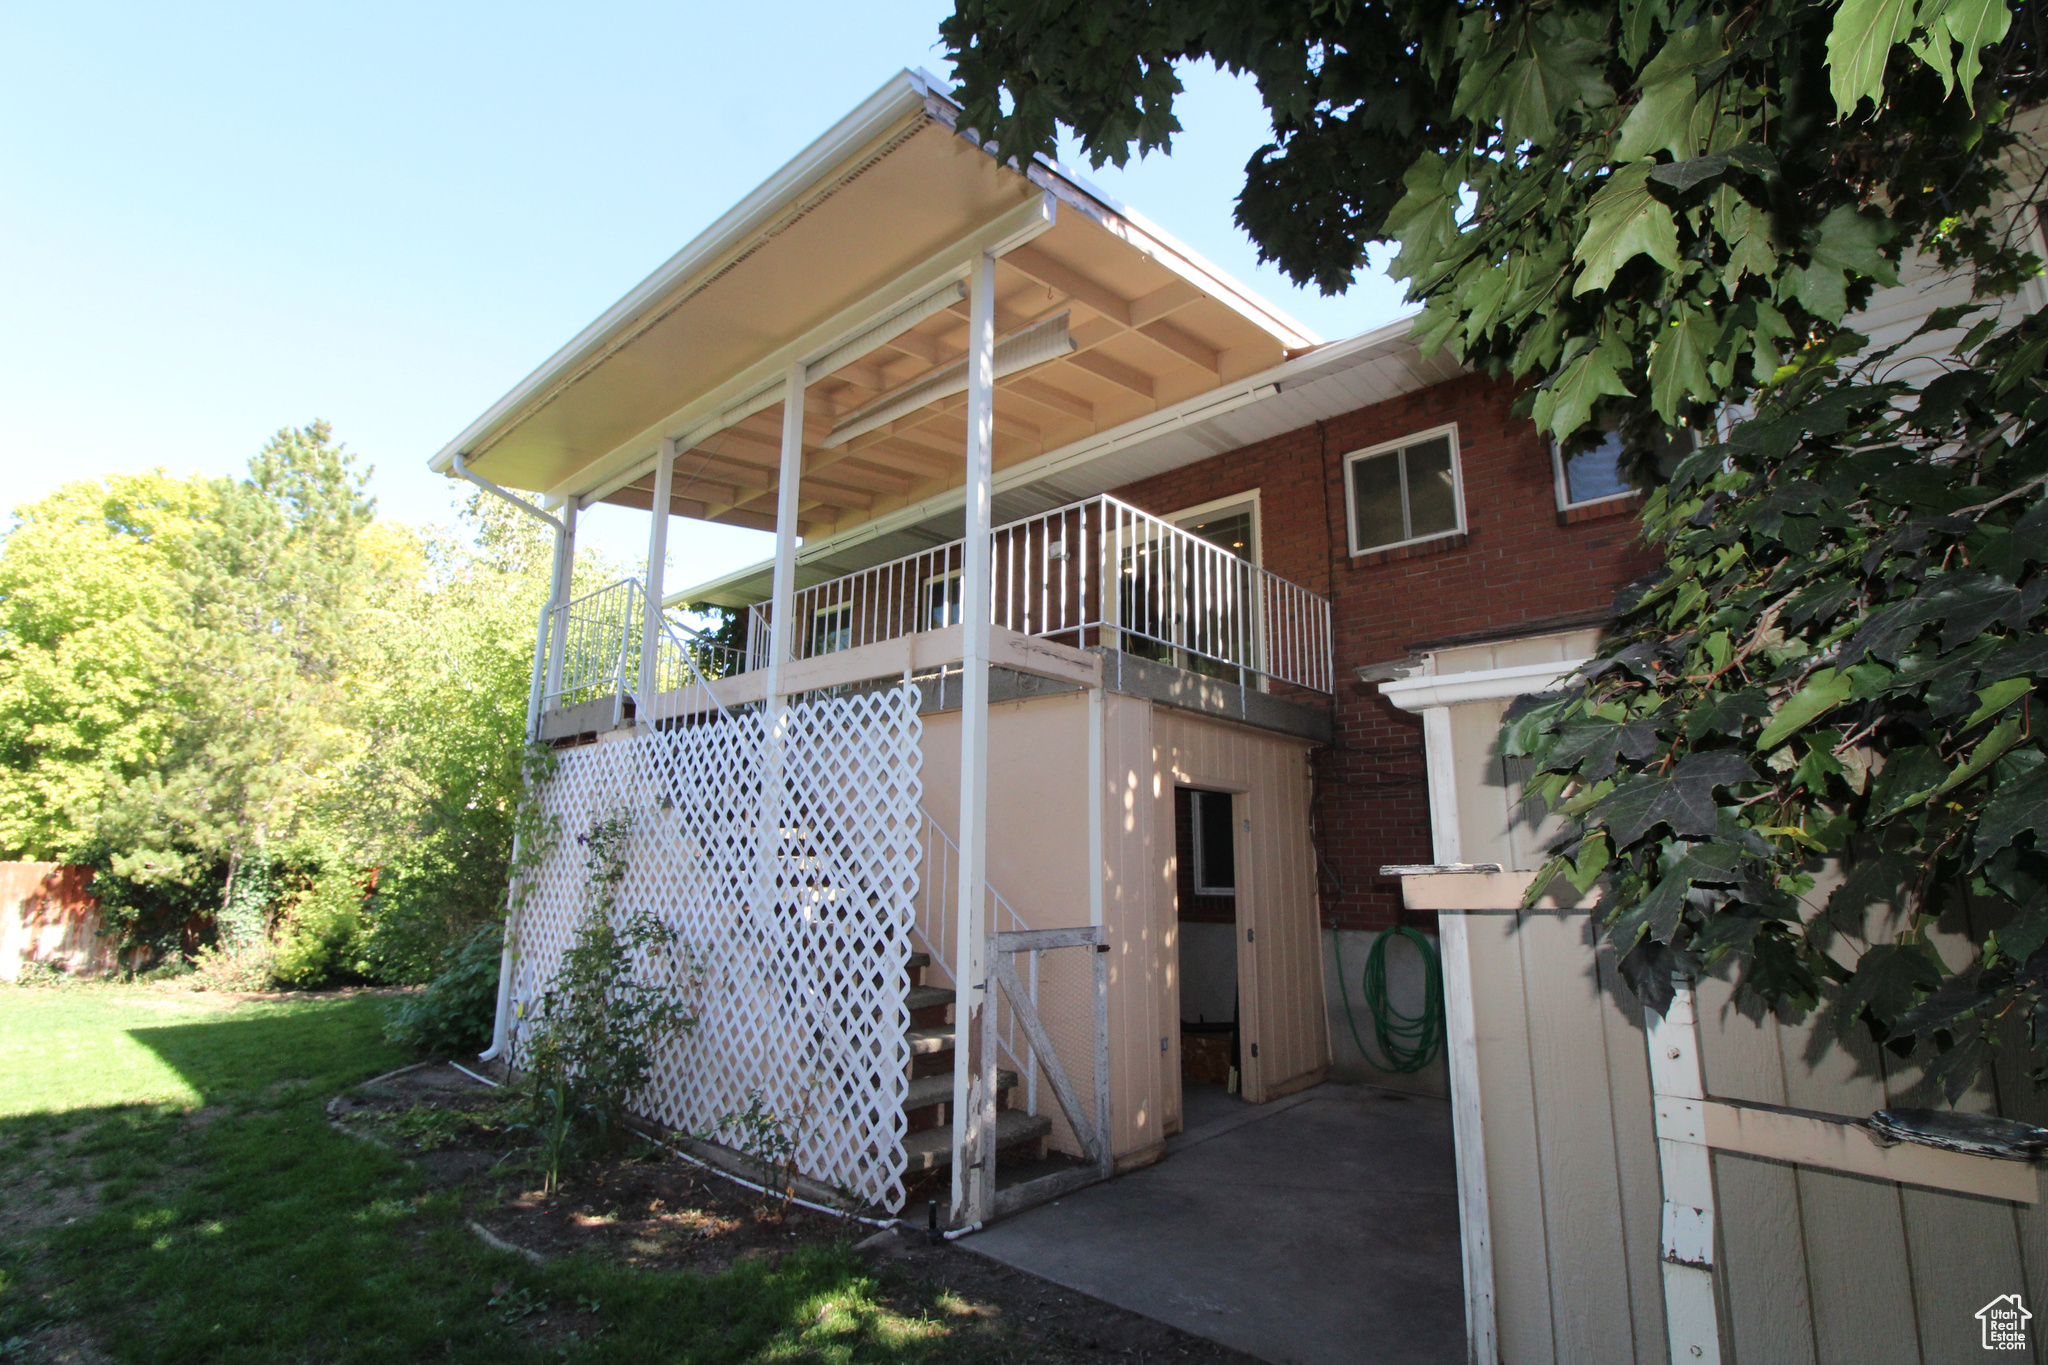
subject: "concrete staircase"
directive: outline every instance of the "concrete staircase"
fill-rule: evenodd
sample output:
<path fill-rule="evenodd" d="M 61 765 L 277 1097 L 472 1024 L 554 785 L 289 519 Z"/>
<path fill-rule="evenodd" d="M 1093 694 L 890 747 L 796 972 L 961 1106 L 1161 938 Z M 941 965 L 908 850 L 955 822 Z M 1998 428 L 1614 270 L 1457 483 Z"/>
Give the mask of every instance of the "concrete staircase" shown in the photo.
<path fill-rule="evenodd" d="M 954 1124 L 952 1111 L 955 1028 L 953 1016 L 955 993 L 952 989 L 924 984 L 924 973 L 930 966 L 929 954 L 915 951 L 910 958 L 909 1021 L 910 1080 L 907 1097 L 906 1177 L 910 1182 L 951 1167 Z M 1020 1079 L 1013 1070 L 998 1069 L 996 1138 L 999 1164 L 1006 1159 L 1035 1159 L 1043 1155 L 1043 1141 L 1053 1125 L 1047 1116 L 1026 1114 L 1009 1106 L 1010 1098 Z"/>

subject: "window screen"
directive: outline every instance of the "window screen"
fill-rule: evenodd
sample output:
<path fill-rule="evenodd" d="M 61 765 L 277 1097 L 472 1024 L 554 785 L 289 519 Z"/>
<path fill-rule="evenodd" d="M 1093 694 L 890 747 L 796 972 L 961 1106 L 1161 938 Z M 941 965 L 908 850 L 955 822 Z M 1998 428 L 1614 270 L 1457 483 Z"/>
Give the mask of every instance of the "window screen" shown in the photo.
<path fill-rule="evenodd" d="M 1195 889 L 1198 895 L 1234 895 L 1234 839 L 1231 793 L 1194 790 L 1192 797 L 1194 823 Z"/>
<path fill-rule="evenodd" d="M 1352 552 L 1357 553 L 1454 532 L 1460 527 L 1460 509 L 1450 434 L 1442 434 L 1394 449 L 1356 456 L 1350 462 L 1352 514 Z"/>
<path fill-rule="evenodd" d="M 1599 445 L 1568 456 L 1558 454 L 1560 485 L 1563 506 L 1570 507 L 1621 495 L 1631 491 L 1623 466 L 1623 445 L 1619 433 L 1608 433 Z"/>

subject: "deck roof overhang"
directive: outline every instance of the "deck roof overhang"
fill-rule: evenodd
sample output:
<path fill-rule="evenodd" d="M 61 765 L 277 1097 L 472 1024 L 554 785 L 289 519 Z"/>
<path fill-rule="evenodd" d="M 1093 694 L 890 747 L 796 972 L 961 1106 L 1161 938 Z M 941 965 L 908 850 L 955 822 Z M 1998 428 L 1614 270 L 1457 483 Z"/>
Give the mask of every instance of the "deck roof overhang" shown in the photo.
<path fill-rule="evenodd" d="M 804 463 L 798 529 L 808 540 L 845 535 L 959 489 L 964 479 L 966 275 L 982 252 L 995 253 L 998 348 L 994 459 L 1002 472 L 1270 369 L 1317 340 L 1122 208 L 1049 162 L 1004 165 L 954 126 L 957 110 L 935 78 L 905 71 L 686 247 L 435 456 L 431 467 L 448 473 L 458 455 L 480 477 L 562 502 L 651 507 L 656 455 L 676 443 L 672 514 L 765 529 L 773 527 L 784 385 L 794 363 L 806 364 Z"/>
<path fill-rule="evenodd" d="M 994 486 L 994 521 L 999 525 L 1120 488 L 1300 428 L 1448 381 L 1467 372 L 1444 353 L 1425 358 L 1411 338 L 1412 316 L 1307 353 L 997 472 Z M 955 540 L 962 535 L 964 492 L 956 487 L 834 535 L 809 540 L 799 552 L 798 587 L 805 587 Z M 764 561 L 669 595 L 668 602 L 740 607 L 767 599 L 773 563 Z"/>

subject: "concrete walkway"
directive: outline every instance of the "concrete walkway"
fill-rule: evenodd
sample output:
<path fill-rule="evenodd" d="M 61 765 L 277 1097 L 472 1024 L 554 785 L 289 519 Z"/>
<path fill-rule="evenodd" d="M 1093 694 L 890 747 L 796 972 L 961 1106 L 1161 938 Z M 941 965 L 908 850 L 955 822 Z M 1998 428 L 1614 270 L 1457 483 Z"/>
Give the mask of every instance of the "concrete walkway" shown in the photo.
<path fill-rule="evenodd" d="M 1264 1106 L 1248 1106 L 1215 1088 L 1186 1096 L 1186 1127 L 1160 1164 L 1017 1216 L 960 1243 L 1004 1263 L 1281 1365 L 1442 1365 L 1464 1359 L 1463 1306 L 1450 1117 L 1447 1102 L 1358 1086 L 1327 1084 Z"/>

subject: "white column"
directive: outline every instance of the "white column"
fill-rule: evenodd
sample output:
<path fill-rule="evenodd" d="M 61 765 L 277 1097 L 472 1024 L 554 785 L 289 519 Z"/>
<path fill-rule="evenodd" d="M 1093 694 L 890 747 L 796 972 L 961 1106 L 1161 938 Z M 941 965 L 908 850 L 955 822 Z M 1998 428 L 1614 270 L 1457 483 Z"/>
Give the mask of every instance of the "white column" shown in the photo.
<path fill-rule="evenodd" d="M 1445 1000 L 1445 1028 L 1457 1174 L 1470 1365 L 1496 1365 L 1497 1343 L 1488 1188 L 1468 924 L 1463 913 L 1443 913 L 1437 919 Z M 1462 842 L 1456 794 L 1454 736 L 1449 707 L 1437 706 L 1422 710 L 1434 861 L 1440 865 L 1460 863 Z"/>
<path fill-rule="evenodd" d="M 958 905 L 960 917 L 954 976 L 956 987 L 952 1204 L 956 1225 L 983 1221 L 992 1213 L 995 1095 L 987 1080 L 993 1068 L 993 1040 L 985 1027 L 992 1003 L 988 998 L 986 879 L 988 726 L 988 660 L 992 603 L 991 560 L 994 258 L 985 254 L 975 263 L 970 282 L 965 513 L 961 601 L 963 644 Z"/>
<path fill-rule="evenodd" d="M 561 512 L 562 532 L 557 535 L 550 598 L 554 606 L 545 691 L 548 696 L 557 696 L 561 690 L 568 629 L 568 615 L 566 608 L 572 597 L 578 503 L 573 497 L 565 502 Z"/>
<path fill-rule="evenodd" d="M 786 382 L 776 517 L 776 542 L 770 611 L 767 693 L 771 699 L 781 699 L 780 674 L 782 665 L 790 660 L 795 629 L 794 612 L 797 525 L 800 505 L 805 395 L 808 368 L 800 361 L 792 364 Z"/>
<path fill-rule="evenodd" d="M 651 709 L 659 684 L 657 667 L 667 551 L 666 544 L 672 497 L 673 472 L 677 450 L 674 440 L 664 439 L 655 464 L 655 480 L 651 505 L 648 556 L 646 571 L 636 713 L 642 724 L 652 721 Z"/>
<path fill-rule="evenodd" d="M 1715 1208 L 1710 1149 L 1706 1144 L 1701 1104 L 1705 1097 L 1692 983 L 1680 979 L 1674 982 L 1674 996 L 1664 1016 L 1645 1008 L 1646 1035 L 1658 1133 L 1659 1164 L 1664 1196 L 1660 1253 L 1670 1356 L 1675 1365 L 1718 1365 L 1720 1354 L 1718 1311 L 1714 1292 Z"/>

